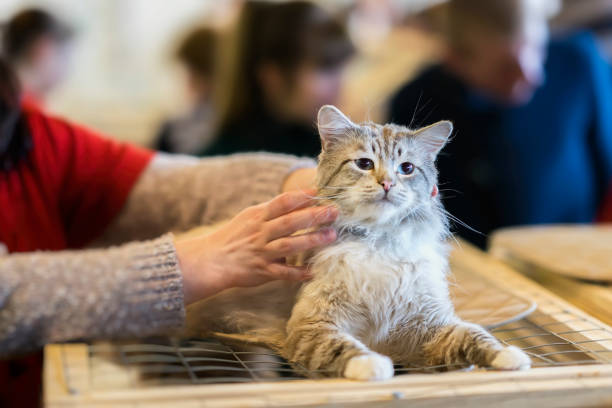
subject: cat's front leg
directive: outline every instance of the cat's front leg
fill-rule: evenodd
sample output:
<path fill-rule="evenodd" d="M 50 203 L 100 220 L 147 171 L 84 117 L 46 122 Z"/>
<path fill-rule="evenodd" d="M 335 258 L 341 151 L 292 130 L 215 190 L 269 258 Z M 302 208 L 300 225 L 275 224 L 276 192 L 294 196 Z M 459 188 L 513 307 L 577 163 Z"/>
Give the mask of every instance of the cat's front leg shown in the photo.
<path fill-rule="evenodd" d="M 427 364 L 432 365 L 474 364 L 483 367 L 489 367 L 502 370 L 513 370 L 528 369 L 531 365 L 530 359 L 525 352 L 514 346 L 504 346 L 493 336 L 480 326 L 461 321 L 438 328 L 423 346 L 422 350 Z"/>
<path fill-rule="evenodd" d="M 289 332 L 282 355 L 299 368 L 301 366 L 307 368 L 310 372 L 317 371 L 316 376 L 342 376 L 349 379 L 369 381 L 370 380 L 384 380 L 392 377 L 394 372 L 393 364 L 390 358 L 372 351 L 356 338 L 329 323 L 321 322 L 312 322 L 303 324 L 295 325 Z"/>

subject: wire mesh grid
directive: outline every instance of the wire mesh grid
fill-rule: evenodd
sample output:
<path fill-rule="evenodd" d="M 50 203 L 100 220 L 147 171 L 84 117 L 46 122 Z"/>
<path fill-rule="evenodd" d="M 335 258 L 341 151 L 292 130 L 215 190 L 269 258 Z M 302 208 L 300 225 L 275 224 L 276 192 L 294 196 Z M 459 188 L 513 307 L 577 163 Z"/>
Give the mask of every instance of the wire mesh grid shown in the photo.
<path fill-rule="evenodd" d="M 297 371 L 271 351 L 260 347 L 229 345 L 214 339 L 188 339 L 158 338 L 135 342 L 109 343 L 96 343 L 88 346 L 89 382 L 91 388 L 97 390 L 183 384 L 235 383 L 294 380 L 321 373 L 309 371 L 300 366 Z M 545 313 L 539 308 L 529 316 L 490 330 L 498 339 L 507 345 L 517 346 L 530 355 L 534 367 L 612 363 L 612 333 L 608 328 L 600 326 L 595 321 L 581 317 L 563 309 Z M 408 375 L 412 373 L 431 373 L 454 370 L 472 370 L 471 366 L 457 366 L 396 367 L 396 375 Z M 70 370 L 64 370 L 65 376 L 69 377 Z M 65 378 L 66 384 L 70 384 L 70 378 Z"/>

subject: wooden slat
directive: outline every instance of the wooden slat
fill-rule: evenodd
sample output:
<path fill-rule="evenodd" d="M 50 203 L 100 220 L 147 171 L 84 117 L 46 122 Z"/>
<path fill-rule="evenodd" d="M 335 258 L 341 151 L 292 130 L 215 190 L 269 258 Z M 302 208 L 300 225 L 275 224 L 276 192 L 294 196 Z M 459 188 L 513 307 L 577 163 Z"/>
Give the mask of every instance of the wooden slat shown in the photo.
<path fill-rule="evenodd" d="M 74 395 L 69 399 L 47 400 L 47 407 L 125 406 L 132 407 L 147 405 L 184 407 L 191 406 L 242 407 L 275 406 L 307 406 L 311 405 L 330 406 L 334 404 L 375 403 L 385 406 L 393 406 L 397 402 L 427 402 L 428 406 L 437 407 L 454 406 L 456 397 L 466 401 L 505 399 L 512 403 L 506 406 L 518 407 L 525 406 L 526 401 L 533 402 L 543 398 L 550 402 L 555 401 L 555 406 L 584 406 L 597 401 L 612 402 L 612 365 L 580 366 L 535 369 L 521 372 L 455 372 L 432 375 L 424 374 L 397 377 L 388 381 L 377 383 L 364 383 L 341 380 L 302 381 L 254 384 L 190 386 L 169 386 L 150 389 L 116 391 Z"/>
<path fill-rule="evenodd" d="M 59 403 L 69 403 L 75 395 L 87 395 L 90 390 L 89 385 L 90 374 L 89 370 L 87 346 L 84 344 L 58 344 L 46 346 L 44 352 L 44 369 L 43 373 L 44 385 L 44 400 Z"/>

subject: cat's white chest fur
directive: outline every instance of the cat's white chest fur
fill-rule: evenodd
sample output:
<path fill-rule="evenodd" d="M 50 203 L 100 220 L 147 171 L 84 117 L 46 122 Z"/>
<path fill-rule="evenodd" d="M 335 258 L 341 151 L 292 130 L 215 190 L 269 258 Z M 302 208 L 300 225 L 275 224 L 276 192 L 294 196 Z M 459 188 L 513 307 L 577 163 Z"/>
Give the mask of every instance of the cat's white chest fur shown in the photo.
<path fill-rule="evenodd" d="M 334 297 L 336 301 L 337 311 L 347 317 L 341 320 L 348 326 L 342 328 L 353 334 L 370 347 L 388 341 L 394 329 L 399 325 L 418 324 L 417 320 L 407 321 L 408 316 L 418 316 L 420 307 L 439 301 L 443 303 L 448 297 L 445 279 L 446 259 L 438 248 L 416 244 L 402 252 L 396 247 L 378 248 L 358 240 L 346 241 L 322 250 L 314 259 L 313 268 L 316 275 L 312 282 L 305 286 L 302 295 L 314 299 Z"/>

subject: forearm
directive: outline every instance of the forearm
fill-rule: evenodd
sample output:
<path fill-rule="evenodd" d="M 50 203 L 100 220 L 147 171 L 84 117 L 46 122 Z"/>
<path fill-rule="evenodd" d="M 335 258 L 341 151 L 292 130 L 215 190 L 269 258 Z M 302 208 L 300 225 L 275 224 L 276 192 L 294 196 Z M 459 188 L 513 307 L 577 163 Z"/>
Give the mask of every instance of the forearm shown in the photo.
<path fill-rule="evenodd" d="M 0 257 L 0 355 L 4 356 L 38 348 L 46 343 L 79 339 L 92 339 L 145 336 L 166 333 L 183 326 L 184 317 L 183 284 L 176 253 L 171 236 L 165 236 L 153 241 L 130 244 L 106 250 L 72 251 L 27 253 Z"/>
<path fill-rule="evenodd" d="M 266 201 L 280 193 L 288 176 L 297 169 L 315 165 L 312 160 L 299 159 L 292 156 L 255 153 L 214 158 L 200 159 L 184 156 L 158 155 L 140 178 L 132 191 L 124 208 L 118 217 L 101 238 L 95 242 L 96 247 L 134 240 L 153 238 L 169 231 L 184 231 L 199 225 L 209 224 L 232 217 L 245 207 Z"/>

